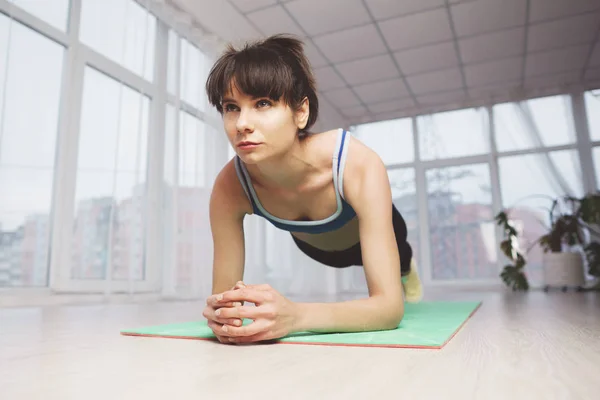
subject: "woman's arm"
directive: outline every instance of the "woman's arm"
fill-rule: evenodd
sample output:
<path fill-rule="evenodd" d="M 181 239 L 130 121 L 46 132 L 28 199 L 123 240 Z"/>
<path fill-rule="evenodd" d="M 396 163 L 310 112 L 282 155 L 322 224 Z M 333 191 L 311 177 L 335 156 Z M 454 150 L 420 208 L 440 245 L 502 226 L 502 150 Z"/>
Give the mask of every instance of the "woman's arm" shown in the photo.
<path fill-rule="evenodd" d="M 245 259 L 245 243 L 243 227 L 243 219 L 249 207 L 249 203 L 238 180 L 233 163 L 229 162 L 222 170 L 215 181 L 209 204 L 210 212 L 210 221 L 213 244 L 213 271 L 212 294 L 221 293 L 231 289 L 239 281 L 243 279 Z"/>
<path fill-rule="evenodd" d="M 210 223 L 213 241 L 213 271 L 212 294 L 218 294 L 230 290 L 236 290 L 240 288 L 239 284 L 243 277 L 245 258 L 245 250 L 243 224 L 247 200 L 242 197 L 244 194 L 237 179 L 234 167 L 230 161 L 219 174 L 215 182 L 211 196 L 209 206 Z M 225 308 L 237 307 L 243 305 L 242 301 L 217 304 L 210 304 L 208 300 L 202 315 L 208 320 L 208 325 L 213 331 L 217 339 L 223 343 L 230 343 L 229 337 L 223 330 L 223 325 L 242 326 L 242 320 L 238 318 L 230 318 L 219 316 L 218 312 Z"/>
<path fill-rule="evenodd" d="M 386 168 L 378 155 L 356 140 L 351 140 L 349 148 L 348 160 L 344 174 L 344 194 L 347 201 L 356 211 L 359 222 L 359 230 L 365 275 L 369 292 L 368 298 L 335 303 L 297 303 L 298 319 L 294 331 L 364 331 L 390 329 L 397 327 L 403 317 L 404 307 L 401 281 L 400 262 L 392 221 L 392 196 Z"/>

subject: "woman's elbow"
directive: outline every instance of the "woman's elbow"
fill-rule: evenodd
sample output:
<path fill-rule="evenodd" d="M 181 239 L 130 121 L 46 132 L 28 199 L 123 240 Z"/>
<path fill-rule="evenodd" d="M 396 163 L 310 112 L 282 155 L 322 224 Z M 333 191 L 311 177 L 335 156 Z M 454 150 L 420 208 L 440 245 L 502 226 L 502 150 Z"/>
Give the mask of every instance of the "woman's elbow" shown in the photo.
<path fill-rule="evenodd" d="M 396 329 L 401 322 L 404 316 L 404 306 L 402 302 L 398 305 L 390 306 L 389 305 L 388 310 L 384 319 L 385 321 L 383 328 L 387 330 Z"/>

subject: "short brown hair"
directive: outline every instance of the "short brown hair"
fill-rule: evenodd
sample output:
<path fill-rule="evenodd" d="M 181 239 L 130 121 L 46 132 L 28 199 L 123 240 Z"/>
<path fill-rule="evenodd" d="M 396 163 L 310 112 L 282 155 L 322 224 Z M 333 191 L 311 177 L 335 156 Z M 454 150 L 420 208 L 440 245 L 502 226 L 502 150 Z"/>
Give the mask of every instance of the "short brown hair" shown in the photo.
<path fill-rule="evenodd" d="M 276 101 L 282 99 L 293 110 L 298 110 L 304 98 L 308 98 L 309 104 L 309 116 L 306 126 L 300 131 L 300 135 L 304 136 L 312 125 L 316 122 L 318 114 L 318 99 L 316 93 L 316 86 L 310 64 L 304 53 L 302 41 L 291 36 L 279 34 L 253 43 L 246 43 L 241 50 L 237 50 L 230 44 L 211 69 L 206 84 L 206 89 L 209 101 L 219 112 L 223 113 L 222 102 L 223 95 L 228 92 L 234 81 L 237 88 L 247 95 L 255 97 L 266 97 Z"/>

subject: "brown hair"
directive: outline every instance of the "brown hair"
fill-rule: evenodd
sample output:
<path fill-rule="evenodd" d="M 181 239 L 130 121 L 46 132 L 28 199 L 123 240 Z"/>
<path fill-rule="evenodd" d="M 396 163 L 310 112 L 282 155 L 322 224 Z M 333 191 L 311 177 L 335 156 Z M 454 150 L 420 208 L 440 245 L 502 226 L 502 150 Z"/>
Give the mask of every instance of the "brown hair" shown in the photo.
<path fill-rule="evenodd" d="M 209 101 L 219 112 L 223 112 L 221 101 L 224 94 L 228 92 L 234 82 L 238 90 L 250 96 L 257 97 L 267 97 L 274 101 L 282 100 L 293 110 L 298 110 L 306 97 L 309 102 L 309 116 L 306 126 L 298 132 L 300 137 L 306 136 L 310 127 L 316 122 L 318 114 L 318 99 L 316 94 L 315 81 L 309 62 L 304 53 L 302 41 L 291 36 L 285 35 L 275 35 L 259 41 L 245 44 L 241 50 L 237 50 L 230 44 L 211 69 L 206 84 L 206 89 Z"/>

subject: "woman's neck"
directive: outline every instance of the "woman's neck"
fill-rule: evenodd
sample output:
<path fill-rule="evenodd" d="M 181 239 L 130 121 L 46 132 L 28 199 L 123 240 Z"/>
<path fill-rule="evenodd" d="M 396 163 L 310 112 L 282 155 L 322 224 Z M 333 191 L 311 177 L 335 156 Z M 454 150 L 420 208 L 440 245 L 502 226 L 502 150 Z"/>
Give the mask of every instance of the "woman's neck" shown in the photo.
<path fill-rule="evenodd" d="M 300 141 L 296 141 L 294 145 L 286 152 L 249 166 L 248 170 L 256 182 L 263 187 L 268 188 L 296 189 L 302 187 L 307 181 L 307 177 L 317 171 L 316 165 L 306 150 L 306 146 Z"/>

